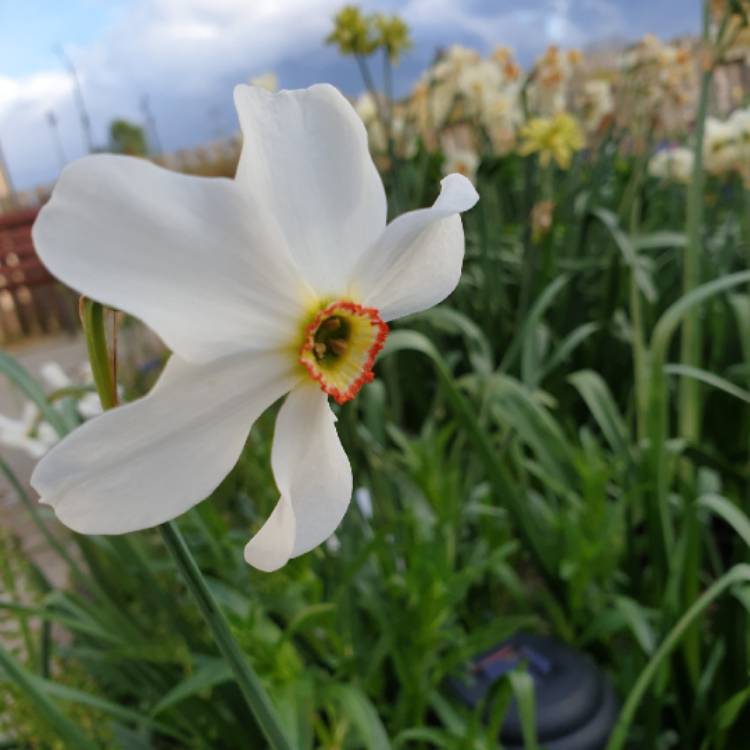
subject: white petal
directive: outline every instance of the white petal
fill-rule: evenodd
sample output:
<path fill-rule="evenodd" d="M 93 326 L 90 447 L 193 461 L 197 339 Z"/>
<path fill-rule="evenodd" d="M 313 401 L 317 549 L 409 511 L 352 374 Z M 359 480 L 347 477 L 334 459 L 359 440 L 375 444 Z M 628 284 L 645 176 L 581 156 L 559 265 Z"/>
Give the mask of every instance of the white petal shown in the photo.
<path fill-rule="evenodd" d="M 277 347 L 293 337 L 310 294 L 286 249 L 285 240 L 261 206 L 249 204 L 245 195 L 232 180 L 192 177 L 171 172 L 140 159 L 99 154 L 74 162 L 63 171 L 50 199 L 34 225 L 33 239 L 41 259 L 51 272 L 71 287 L 92 298 L 135 315 L 159 333 L 169 347 L 189 361 L 202 362 L 239 351 Z"/>
<path fill-rule="evenodd" d="M 274 570 L 286 563 L 289 558 L 303 554 L 325 541 L 335 530 L 346 512 L 352 493 L 352 474 L 348 459 L 341 445 L 335 427 L 335 417 L 328 404 L 327 396 L 314 383 L 303 383 L 291 392 L 282 406 L 277 417 L 272 452 L 272 467 L 281 497 L 274 511 L 261 529 L 246 546 L 245 558 L 248 563 L 262 570 Z"/>
<path fill-rule="evenodd" d="M 333 86 L 322 84 L 307 89 L 272 93 L 256 87 L 238 86 L 235 90 L 235 101 L 243 134 L 244 142 L 236 179 L 253 200 L 263 204 L 276 218 L 287 240 L 290 250 L 306 279 L 321 296 L 340 293 L 357 258 L 384 230 L 386 219 L 386 201 L 382 183 L 368 151 L 366 129 L 348 101 Z"/>
<path fill-rule="evenodd" d="M 300 376 L 289 357 L 275 353 L 235 355 L 203 365 L 189 364 L 173 355 L 153 390 L 145 398 L 105 413 L 75 429 L 38 464 L 30 481 L 45 503 L 52 505 L 62 523 L 81 533 L 117 534 L 150 527 L 176 517 L 209 495 L 236 463 L 253 422 L 266 408 L 292 387 Z"/>
<path fill-rule="evenodd" d="M 464 254 L 464 235 L 459 213 L 470 209 L 477 201 L 479 197 L 470 181 L 460 174 L 447 175 L 441 182 L 441 193 L 432 208 L 413 211 L 402 215 L 390 223 L 379 240 L 360 260 L 353 273 L 351 287 L 353 296 L 364 305 L 377 308 L 382 319 L 388 321 L 434 306 L 450 294 L 458 283 Z"/>
<path fill-rule="evenodd" d="M 264 572 L 272 572 L 284 566 L 292 556 L 295 536 L 295 516 L 289 500 L 282 496 L 269 517 L 261 528 L 252 538 L 245 547 L 244 556 L 247 563 Z"/>

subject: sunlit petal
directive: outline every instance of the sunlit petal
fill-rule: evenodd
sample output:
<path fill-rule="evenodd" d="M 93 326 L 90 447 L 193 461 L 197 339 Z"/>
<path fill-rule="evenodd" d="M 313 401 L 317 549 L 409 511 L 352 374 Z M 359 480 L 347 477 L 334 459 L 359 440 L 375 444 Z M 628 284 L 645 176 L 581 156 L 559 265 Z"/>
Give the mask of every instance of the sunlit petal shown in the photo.
<path fill-rule="evenodd" d="M 153 526 L 178 516 L 210 494 L 236 463 L 253 422 L 265 409 L 293 386 L 300 374 L 290 366 L 288 358 L 275 353 L 235 355 L 203 365 L 191 365 L 173 355 L 153 390 L 140 400 L 104 413 L 76 429 L 39 462 L 30 481 L 44 502 L 52 506 L 61 522 L 81 533 L 119 534 Z"/>

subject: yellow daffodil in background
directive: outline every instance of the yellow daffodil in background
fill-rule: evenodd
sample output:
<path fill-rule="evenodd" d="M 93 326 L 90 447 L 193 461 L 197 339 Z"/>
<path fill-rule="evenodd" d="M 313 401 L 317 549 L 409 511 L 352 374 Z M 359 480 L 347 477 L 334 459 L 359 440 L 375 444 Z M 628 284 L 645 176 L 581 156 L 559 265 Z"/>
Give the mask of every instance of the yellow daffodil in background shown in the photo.
<path fill-rule="evenodd" d="M 387 16 L 383 14 L 376 14 L 373 21 L 375 30 L 377 45 L 383 48 L 390 61 L 395 63 L 398 59 L 401 53 L 408 50 L 412 45 L 409 34 L 409 28 L 397 15 Z"/>
<path fill-rule="evenodd" d="M 341 54 L 347 55 L 364 56 L 372 54 L 378 46 L 378 41 L 373 33 L 372 18 L 368 16 L 364 16 L 358 7 L 353 5 L 343 6 L 334 18 L 334 28 L 326 39 L 326 43 L 337 46 Z"/>
<path fill-rule="evenodd" d="M 584 146 L 583 134 L 576 120 L 570 115 L 566 113 L 560 113 L 548 118 L 532 118 L 521 130 L 521 140 L 520 152 L 523 156 L 538 153 L 541 166 L 547 166 L 553 158 L 561 169 L 567 169 L 570 165 L 573 154 Z"/>

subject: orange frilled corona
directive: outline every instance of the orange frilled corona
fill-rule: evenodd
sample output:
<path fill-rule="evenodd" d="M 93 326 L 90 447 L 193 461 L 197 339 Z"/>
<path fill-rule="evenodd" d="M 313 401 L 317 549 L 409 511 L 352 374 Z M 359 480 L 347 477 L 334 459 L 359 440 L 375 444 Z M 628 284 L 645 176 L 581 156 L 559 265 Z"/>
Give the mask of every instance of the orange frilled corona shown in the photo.
<path fill-rule="evenodd" d="M 346 300 L 338 300 L 324 306 L 305 327 L 304 338 L 300 351 L 299 361 L 320 387 L 338 403 L 342 404 L 354 397 L 363 385 L 373 379 L 372 369 L 376 355 L 382 348 L 388 332 L 388 326 L 380 317 L 377 310 Z"/>

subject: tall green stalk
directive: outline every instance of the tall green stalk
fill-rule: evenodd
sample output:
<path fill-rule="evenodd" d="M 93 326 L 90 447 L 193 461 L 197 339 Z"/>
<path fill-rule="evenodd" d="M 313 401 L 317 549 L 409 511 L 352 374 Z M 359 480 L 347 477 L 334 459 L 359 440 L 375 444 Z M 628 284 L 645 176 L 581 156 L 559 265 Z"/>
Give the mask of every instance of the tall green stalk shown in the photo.
<path fill-rule="evenodd" d="M 212 595 L 198 566 L 176 524 L 169 522 L 158 527 L 163 539 L 178 567 L 185 583 L 193 597 L 211 631 L 217 646 L 232 670 L 236 681 L 261 730 L 274 750 L 291 750 L 292 746 L 286 736 L 273 706 L 260 680 L 248 662 L 233 636 L 226 619 Z"/>
<path fill-rule="evenodd" d="M 703 149 L 708 102 L 713 72 L 713 65 L 706 65 L 701 77 L 698 108 L 695 125 L 693 149 L 693 169 L 687 196 L 686 236 L 687 240 L 683 263 L 683 294 L 687 294 L 701 283 L 701 271 L 704 187 Z M 679 403 L 679 428 L 681 436 L 691 442 L 698 439 L 700 432 L 700 383 L 691 379 L 683 379 L 680 384 Z M 700 311 L 693 308 L 683 321 L 681 343 L 681 363 L 700 368 L 702 346 Z M 703 40 L 706 47 L 709 43 L 709 31 L 708 8 L 705 12 Z"/>
<path fill-rule="evenodd" d="M 234 638 L 227 621 L 211 593 L 203 576 L 176 524 L 169 522 L 158 527 L 163 539 L 179 570 L 184 582 L 194 599 L 210 630 L 218 648 L 230 667 L 249 708 L 273 750 L 292 750 L 292 746 L 283 730 L 272 703 L 261 682 Z M 95 383 L 104 410 L 116 406 L 116 384 L 108 356 L 104 326 L 104 312 L 102 306 L 90 300 L 84 300 L 82 304 L 82 317 L 88 352 Z"/>
<path fill-rule="evenodd" d="M 686 238 L 687 242 L 684 254 L 682 288 L 683 296 L 693 291 L 701 282 L 702 237 L 704 218 L 704 186 L 705 180 L 703 160 L 705 125 L 714 66 L 713 61 L 705 60 L 700 82 L 699 99 L 694 132 L 692 176 L 687 195 Z M 682 478 L 685 485 L 685 524 L 684 529 L 686 549 L 683 583 L 683 594 L 686 601 L 693 601 L 698 594 L 702 552 L 700 540 L 700 524 L 692 467 L 686 463 L 682 467 Z M 682 378 L 679 385 L 678 408 L 678 434 L 689 444 L 695 444 L 699 441 L 701 429 L 701 382 L 692 378 Z M 687 313 L 682 324 L 680 362 L 686 366 L 700 368 L 702 355 L 702 328 L 699 308 L 694 307 Z M 689 674 L 696 685 L 700 675 L 699 629 L 697 623 L 688 632 L 685 639 L 685 653 Z M 704 3 L 703 22 L 703 53 L 709 55 L 711 42 L 709 5 L 708 0 Z M 720 38 L 715 41 L 718 47 Z"/>

